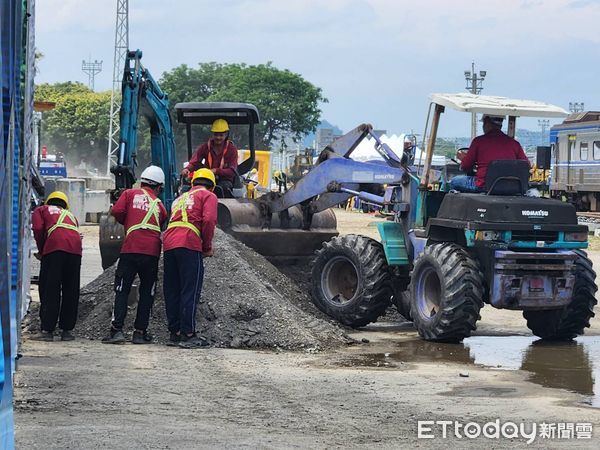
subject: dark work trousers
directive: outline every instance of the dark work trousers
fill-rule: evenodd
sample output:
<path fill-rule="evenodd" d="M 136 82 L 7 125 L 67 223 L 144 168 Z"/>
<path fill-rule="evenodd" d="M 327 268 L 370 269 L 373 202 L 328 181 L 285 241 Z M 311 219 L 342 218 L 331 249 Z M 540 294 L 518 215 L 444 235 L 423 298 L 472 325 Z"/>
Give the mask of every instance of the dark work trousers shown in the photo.
<path fill-rule="evenodd" d="M 56 329 L 57 319 L 60 330 L 72 331 L 76 324 L 80 290 L 80 280 L 81 256 L 61 251 L 57 251 L 42 256 L 39 280 L 41 330 L 52 332 Z"/>
<path fill-rule="evenodd" d="M 140 280 L 139 291 L 139 298 L 134 326 L 136 330 L 146 330 L 148 326 L 150 313 L 154 302 L 155 286 L 157 281 L 159 257 L 149 255 L 133 253 L 121 253 L 115 274 L 115 281 L 114 285 L 115 295 L 115 300 L 112 325 L 114 329 L 120 330 L 123 328 L 128 306 L 128 299 L 132 284 L 137 273 Z"/>
<path fill-rule="evenodd" d="M 196 320 L 196 309 L 202 288 L 204 271 L 202 253 L 184 248 L 177 248 L 164 252 L 164 279 L 163 284 L 168 328 L 170 332 L 179 332 L 187 334 L 195 332 Z"/>

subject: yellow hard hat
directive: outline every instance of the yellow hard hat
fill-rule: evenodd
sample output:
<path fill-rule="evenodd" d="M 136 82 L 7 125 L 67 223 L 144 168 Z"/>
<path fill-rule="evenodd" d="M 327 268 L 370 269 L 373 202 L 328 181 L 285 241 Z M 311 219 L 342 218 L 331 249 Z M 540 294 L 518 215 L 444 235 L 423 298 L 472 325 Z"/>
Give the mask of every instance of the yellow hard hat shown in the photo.
<path fill-rule="evenodd" d="M 273 176 L 276 178 L 280 177 L 281 173 L 278 169 L 277 171 L 274 172 Z"/>
<path fill-rule="evenodd" d="M 252 174 L 256 174 L 258 172 L 256 168 L 253 168 L 251 171 Z"/>
<path fill-rule="evenodd" d="M 55 191 L 48 195 L 48 196 L 45 203 L 48 204 L 48 201 L 52 199 L 59 199 L 63 201 L 68 209 L 69 207 L 68 198 L 66 194 L 60 191 Z"/>
<path fill-rule="evenodd" d="M 215 176 L 213 172 L 209 169 L 205 168 L 200 168 L 202 169 L 197 170 L 193 173 L 192 180 L 192 185 L 196 179 L 207 179 L 211 181 L 213 187 L 215 186 L 216 182 Z"/>
<path fill-rule="evenodd" d="M 223 119 L 216 119 L 213 123 L 212 125 L 211 132 L 217 133 L 221 133 L 229 131 L 229 127 L 227 121 Z"/>

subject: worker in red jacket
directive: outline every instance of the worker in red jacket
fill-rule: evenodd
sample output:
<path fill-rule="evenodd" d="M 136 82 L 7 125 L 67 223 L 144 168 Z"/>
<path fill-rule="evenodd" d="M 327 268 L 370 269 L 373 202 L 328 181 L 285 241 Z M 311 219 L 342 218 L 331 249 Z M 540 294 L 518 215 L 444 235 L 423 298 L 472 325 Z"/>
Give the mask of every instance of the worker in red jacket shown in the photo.
<path fill-rule="evenodd" d="M 68 198 L 63 192 L 55 191 L 49 195 L 44 205 L 35 209 L 32 215 L 32 227 L 38 250 L 35 256 L 42 260 L 39 278 L 40 312 L 41 327 L 40 332 L 34 339 L 46 341 L 53 341 L 53 335 L 57 324 L 62 331 L 61 340 L 66 341 L 74 339 L 72 332 L 76 324 L 80 289 L 80 272 L 82 252 L 82 240 L 78 228 L 78 221 L 69 210 Z"/>
<path fill-rule="evenodd" d="M 238 150 L 234 144 L 228 139 L 229 131 L 229 127 L 227 121 L 223 119 L 218 119 L 213 122 L 211 130 L 213 136 L 207 142 L 199 146 L 195 151 L 187 167 L 183 169 L 182 175 L 187 176 L 200 168 L 209 168 L 215 176 L 217 189 L 215 191 L 219 197 L 230 198 L 234 197 L 232 191 L 238 165 Z"/>
<path fill-rule="evenodd" d="M 164 234 L 164 278 L 163 287 L 170 340 L 169 345 L 178 345 L 184 348 L 196 348 L 208 345 L 207 340 L 196 334 L 196 307 L 202 288 L 204 271 L 203 257 L 213 257 L 212 241 L 217 219 L 217 198 L 212 191 L 215 186 L 215 175 L 211 170 L 205 168 L 195 171 L 192 178 L 192 188 L 174 201 L 168 227 Z"/>
<path fill-rule="evenodd" d="M 470 172 L 476 165 L 477 169 L 476 176 L 461 175 L 457 176 L 450 180 L 450 188 L 456 190 L 463 192 L 481 192 L 485 190 L 485 180 L 488 166 L 492 161 L 499 160 L 523 160 L 529 162 L 519 142 L 503 133 L 501 129 L 503 124 L 504 116 L 484 114 L 482 118 L 484 134 L 475 138 L 466 153 L 459 151 L 456 156 L 461 161 L 460 168 L 465 172 Z"/>
<path fill-rule="evenodd" d="M 167 219 L 167 211 L 158 197 L 165 182 L 164 170 L 156 166 L 149 166 L 140 175 L 141 187 L 124 191 L 111 209 L 111 213 L 119 223 L 123 224 L 125 229 L 125 238 L 121 250 L 114 281 L 115 298 L 111 328 L 108 336 L 103 339 L 103 343 L 120 344 L 126 342 L 123 331 L 124 323 L 127 313 L 129 293 L 135 277 L 140 276 L 139 297 L 132 341 L 135 345 L 151 343 L 152 337 L 147 331 L 151 311 L 154 300 L 154 295 L 158 272 L 158 266 L 161 249 L 161 228 Z"/>

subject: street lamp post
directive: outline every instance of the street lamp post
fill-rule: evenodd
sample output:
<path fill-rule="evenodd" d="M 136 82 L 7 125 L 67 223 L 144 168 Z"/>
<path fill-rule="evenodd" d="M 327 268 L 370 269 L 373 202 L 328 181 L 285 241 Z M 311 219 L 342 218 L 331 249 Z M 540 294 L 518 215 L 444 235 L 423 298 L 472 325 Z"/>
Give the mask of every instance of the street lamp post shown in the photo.
<path fill-rule="evenodd" d="M 466 69 L 464 73 L 466 82 L 466 89 L 473 94 L 477 95 L 480 94 L 483 88 L 482 84 L 488 72 L 481 70 L 477 73 L 475 69 L 474 61 L 472 64 L 471 71 L 467 70 Z M 475 112 L 472 113 L 471 134 L 471 139 L 475 138 L 477 131 L 477 116 Z"/>

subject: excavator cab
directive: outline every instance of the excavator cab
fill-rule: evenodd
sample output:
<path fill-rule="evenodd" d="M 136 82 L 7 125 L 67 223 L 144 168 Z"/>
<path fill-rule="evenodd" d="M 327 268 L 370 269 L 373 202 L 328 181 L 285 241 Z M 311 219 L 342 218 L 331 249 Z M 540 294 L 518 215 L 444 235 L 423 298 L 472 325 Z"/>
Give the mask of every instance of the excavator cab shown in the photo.
<path fill-rule="evenodd" d="M 249 156 L 238 165 L 232 189 L 226 193 L 219 185 L 215 190 L 215 194 L 220 198 L 243 198 L 247 194 L 242 177 L 253 168 L 255 161 L 255 126 L 259 121 L 259 114 L 257 109 L 253 104 L 229 102 L 186 102 L 176 104 L 175 109 L 178 123 L 185 124 L 186 129 L 187 151 L 188 161 L 192 156 L 194 149 L 201 142 L 193 142 L 192 125 L 199 125 L 210 126 L 217 119 L 225 119 L 229 125 L 234 127 L 238 125 L 247 126 Z"/>

